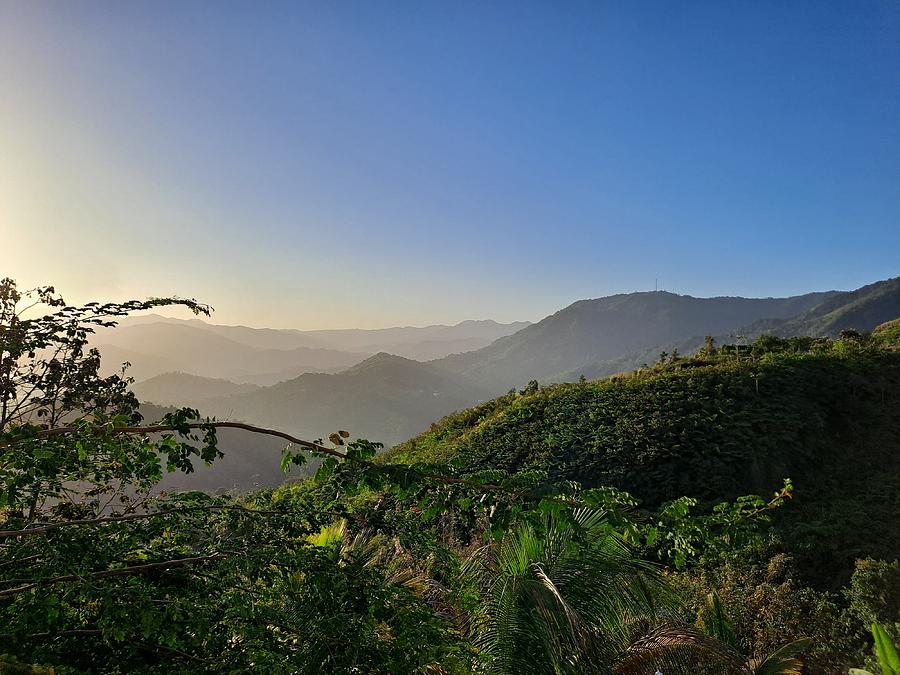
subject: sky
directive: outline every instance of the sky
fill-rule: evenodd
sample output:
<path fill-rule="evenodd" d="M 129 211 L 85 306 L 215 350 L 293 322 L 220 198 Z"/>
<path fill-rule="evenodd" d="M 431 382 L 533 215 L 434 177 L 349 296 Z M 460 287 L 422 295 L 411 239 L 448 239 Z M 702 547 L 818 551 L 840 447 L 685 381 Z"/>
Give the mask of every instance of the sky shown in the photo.
<path fill-rule="evenodd" d="M 658 288 L 693 295 L 779 296 L 828 289 L 850 289 L 900 273 L 900 4 L 894 0 L 559 2 L 448 1 L 312 2 L 0 0 L 0 273 L 25 285 L 54 284 L 70 302 L 168 295 L 194 297 L 216 307 L 215 322 L 307 329 L 453 323 L 466 319 L 536 320 L 582 298 Z"/>

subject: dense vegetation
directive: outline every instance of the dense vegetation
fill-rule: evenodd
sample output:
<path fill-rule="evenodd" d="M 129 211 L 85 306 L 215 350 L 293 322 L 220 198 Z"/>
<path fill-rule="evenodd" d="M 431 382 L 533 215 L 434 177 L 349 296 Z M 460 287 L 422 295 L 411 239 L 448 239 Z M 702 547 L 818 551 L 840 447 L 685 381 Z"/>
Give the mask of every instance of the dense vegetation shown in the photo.
<path fill-rule="evenodd" d="M 897 320 L 878 327 L 871 335 L 845 331 L 838 340 L 763 336 L 748 346 L 728 345 L 717 349 L 709 339 L 704 350 L 686 359 L 662 353 L 656 365 L 599 381 L 539 387 L 535 385 L 441 420 L 431 430 L 387 452 L 380 461 L 545 472 L 554 480 L 575 480 L 587 486 L 607 485 L 628 491 L 649 507 L 659 507 L 684 494 L 703 502 L 764 489 L 780 476 L 790 475 L 796 488 L 794 504 L 775 513 L 771 538 L 764 546 L 743 552 L 739 562 L 700 566 L 677 577 L 696 592 L 694 602 L 699 606 L 711 587 L 731 597 L 730 607 L 741 608 L 744 639 L 761 645 L 788 635 L 813 634 L 816 620 L 830 647 L 821 649 L 822 663 L 834 669 L 858 638 L 847 632 L 847 608 L 862 579 L 878 568 L 885 588 L 877 595 L 882 609 L 859 612 L 860 620 L 881 619 L 894 626 L 900 616 L 900 575 L 895 564 L 875 563 L 867 558 L 894 560 L 900 555 L 900 337 Z"/>
<path fill-rule="evenodd" d="M 870 337 L 849 333 L 839 340 L 762 337 L 750 346 L 713 348 L 686 359 L 665 355 L 657 365 L 595 382 L 565 384 L 511 394 L 446 418 L 430 430 L 385 454 L 386 461 L 434 463 L 452 461 L 468 467 L 518 471 L 539 468 L 555 480 L 576 480 L 588 486 L 609 485 L 629 492 L 653 507 L 684 494 L 708 500 L 764 490 L 790 475 L 798 489 L 800 509 L 789 510 L 779 524 L 790 529 L 793 552 L 806 557 L 807 574 L 823 582 L 834 577 L 838 566 L 849 573 L 854 559 L 868 554 L 895 558 L 900 550 L 897 528 L 890 525 L 900 520 L 900 380 L 900 352 L 892 350 L 896 329 L 887 326 Z"/>
<path fill-rule="evenodd" d="M 166 472 L 190 473 L 196 463 L 219 461 L 218 433 L 228 426 L 187 409 L 169 412 L 157 425 L 144 423 L 126 378 L 100 375 L 98 354 L 85 347 L 91 330 L 131 311 L 176 302 L 204 312 L 202 304 L 176 299 L 70 307 L 48 288 L 30 294 L 52 312 L 29 320 L 26 297 L 7 279 L 0 287 L 0 672 L 115 673 L 133 672 L 600 673 L 760 673 L 841 672 L 854 665 L 873 667 L 869 623 L 878 622 L 879 645 L 898 638 L 900 610 L 896 536 L 898 373 L 896 325 L 869 335 L 847 334 L 837 341 L 763 339 L 747 347 L 712 347 L 688 360 L 667 355 L 654 367 L 606 381 L 526 389 L 445 419 L 425 435 L 375 459 L 378 446 L 337 431 L 324 443 L 257 428 L 293 443 L 283 454 L 284 468 L 316 458 L 316 478 L 250 494 L 157 493 Z M 740 496 L 776 489 L 775 497 Z"/>

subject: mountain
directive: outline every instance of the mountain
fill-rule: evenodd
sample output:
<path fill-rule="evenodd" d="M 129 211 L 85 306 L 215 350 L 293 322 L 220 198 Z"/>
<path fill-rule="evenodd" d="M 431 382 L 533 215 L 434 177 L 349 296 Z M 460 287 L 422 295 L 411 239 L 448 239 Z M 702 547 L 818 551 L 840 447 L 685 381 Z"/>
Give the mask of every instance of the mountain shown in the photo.
<path fill-rule="evenodd" d="M 225 379 L 203 377 L 180 372 L 168 372 L 134 384 L 131 388 L 140 400 L 163 405 L 201 407 L 203 402 L 212 398 L 248 393 L 259 389 L 258 385 L 236 383 Z"/>
<path fill-rule="evenodd" d="M 270 383 L 295 376 L 303 372 L 344 369 L 365 358 L 368 354 L 313 347 L 295 347 L 288 349 L 261 348 L 236 341 L 212 331 L 201 328 L 191 322 L 146 322 L 123 326 L 99 333 L 95 341 L 105 355 L 104 364 L 109 369 L 115 369 L 122 361 L 129 361 L 132 365 L 130 372 L 137 379 L 144 379 L 166 372 L 179 371 L 205 377 L 232 379 L 242 378 L 243 382 Z"/>
<path fill-rule="evenodd" d="M 552 480 L 576 480 L 588 486 L 613 486 L 630 492 L 651 507 L 686 494 L 702 499 L 721 499 L 749 493 L 767 495 L 790 476 L 796 487 L 796 506 L 779 513 L 778 529 L 802 568 L 827 583 L 852 571 L 854 559 L 870 556 L 891 560 L 900 556 L 900 500 L 900 321 L 881 326 L 870 341 L 849 339 L 830 345 L 776 339 L 744 349 L 742 356 L 730 348 L 591 382 L 552 385 L 530 393 L 509 394 L 444 418 L 428 431 L 386 452 L 378 461 L 403 463 L 451 464 L 472 473 L 490 468 L 513 472 L 530 469 L 546 472 Z"/>
<path fill-rule="evenodd" d="M 870 331 L 880 324 L 900 315 L 900 276 L 890 279 L 873 283 L 851 292 L 838 293 L 798 316 L 780 320 L 765 320 L 757 322 L 741 330 L 741 335 L 754 336 L 761 334 L 771 334 L 781 336 L 804 335 L 836 337 L 842 330 L 851 329 L 862 331 Z"/>
<path fill-rule="evenodd" d="M 416 360 L 432 360 L 456 353 L 468 351 L 485 347 L 497 339 L 514 333 L 529 325 L 529 321 L 504 324 L 489 320 L 468 320 L 452 326 L 436 325 L 419 328 L 411 327 L 368 330 L 329 330 L 309 331 L 304 334 L 324 344 L 338 346 L 342 349 L 370 352 L 384 352 Z"/>
<path fill-rule="evenodd" d="M 347 429 L 354 436 L 393 445 L 427 429 L 430 423 L 448 413 L 487 398 L 487 393 L 475 385 L 436 367 L 384 353 L 379 353 L 343 372 L 336 374 L 307 373 L 288 381 L 265 387 L 251 387 L 249 391 L 238 391 L 243 386 L 227 381 L 173 373 L 158 376 L 132 387 L 142 401 L 142 411 L 148 420 L 157 420 L 170 409 L 153 404 L 163 402 L 162 396 L 180 391 L 185 400 L 174 400 L 172 404 L 198 406 L 202 414 L 275 428 L 309 439 L 322 438 L 339 429 Z M 197 465 L 193 474 L 169 474 L 160 486 L 164 489 L 194 489 L 215 490 L 277 485 L 285 479 L 279 465 L 284 441 L 239 430 L 227 429 L 219 431 L 220 448 L 226 455 L 209 466 Z M 309 467 L 293 472 L 301 476 Z M 207 396 L 218 390 L 222 395 Z"/>
<path fill-rule="evenodd" d="M 785 319 L 805 312 L 834 296 L 836 292 L 815 293 L 785 298 L 752 299 L 736 297 L 697 298 L 659 291 L 633 293 L 579 301 L 540 321 L 477 351 L 447 357 L 433 363 L 452 372 L 466 376 L 497 391 L 525 384 L 529 380 L 564 379 L 583 369 L 596 369 L 596 365 L 697 336 L 720 334 L 763 318 Z"/>
<path fill-rule="evenodd" d="M 305 372 L 333 372 L 342 370 L 380 351 L 421 360 L 429 360 L 486 346 L 499 337 L 510 334 L 529 324 L 522 322 L 503 324 L 492 321 L 465 321 L 452 326 L 441 325 L 370 330 L 334 330 L 304 331 L 217 325 L 197 319 L 184 320 L 152 315 L 124 318 L 117 329 L 99 331 L 94 343 L 102 347 L 108 370 L 115 370 L 124 360 L 132 363 L 131 374 L 138 379 L 145 379 L 167 372 L 178 371 L 206 377 L 223 378 L 242 383 L 270 384 L 294 378 Z"/>
<path fill-rule="evenodd" d="M 150 324 L 181 325 L 204 330 L 258 349 L 293 349 L 299 347 L 323 348 L 343 351 L 373 353 L 386 352 L 418 360 L 438 358 L 459 351 L 481 348 L 499 338 L 513 333 L 530 324 L 526 322 L 501 323 L 491 320 L 468 320 L 452 325 L 433 325 L 422 327 L 396 327 L 380 329 L 354 329 L 308 330 L 257 328 L 213 324 L 200 319 L 185 320 L 150 314 L 122 319 L 121 328 Z"/>
<path fill-rule="evenodd" d="M 488 397 L 488 391 L 479 385 L 438 367 L 385 353 L 379 353 L 349 369 L 335 374 L 306 373 L 296 378 L 248 393 L 209 399 L 203 402 L 203 411 L 225 419 L 237 419 L 279 428 L 309 438 L 325 437 L 339 429 L 346 429 L 355 436 L 392 445 L 426 429 L 431 422 L 450 412 Z"/>
<path fill-rule="evenodd" d="M 746 342 L 764 334 L 786 337 L 806 335 L 836 337 L 843 330 L 871 331 L 881 323 L 900 313 L 900 279 L 895 278 L 874 283 L 853 291 L 823 293 L 824 299 L 820 303 L 799 315 L 786 319 L 762 319 L 751 324 L 712 334 L 715 343 L 720 344 L 734 341 Z M 689 338 L 658 344 L 650 348 L 581 366 L 554 378 L 555 381 L 574 381 L 581 375 L 593 379 L 630 370 L 657 361 L 661 352 L 688 354 L 694 353 L 704 345 L 704 336 L 698 333 Z"/>

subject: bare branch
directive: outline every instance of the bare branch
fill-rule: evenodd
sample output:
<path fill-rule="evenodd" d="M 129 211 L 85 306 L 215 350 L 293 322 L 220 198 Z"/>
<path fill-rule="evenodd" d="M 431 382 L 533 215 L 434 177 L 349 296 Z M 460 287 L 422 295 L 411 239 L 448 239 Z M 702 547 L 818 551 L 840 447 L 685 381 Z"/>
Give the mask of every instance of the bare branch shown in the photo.
<path fill-rule="evenodd" d="M 153 425 L 111 428 L 107 433 L 116 434 L 139 435 L 153 433 L 175 432 L 186 429 L 199 430 L 209 428 L 234 428 L 258 434 L 274 436 L 313 451 L 347 461 L 352 461 L 372 468 L 379 469 L 392 466 L 379 464 L 366 460 L 349 456 L 345 453 L 307 440 L 301 439 L 281 431 L 238 422 L 217 421 L 219 422 L 192 423 L 180 426 L 168 425 Z M 501 485 L 483 484 L 461 478 L 409 469 L 412 474 L 446 484 L 470 484 L 486 490 L 510 491 Z M 82 430 L 77 427 L 66 426 L 42 430 L 29 439 L 43 439 L 63 435 L 72 435 Z M 7 447 L 11 442 L 0 443 L 0 447 Z"/>

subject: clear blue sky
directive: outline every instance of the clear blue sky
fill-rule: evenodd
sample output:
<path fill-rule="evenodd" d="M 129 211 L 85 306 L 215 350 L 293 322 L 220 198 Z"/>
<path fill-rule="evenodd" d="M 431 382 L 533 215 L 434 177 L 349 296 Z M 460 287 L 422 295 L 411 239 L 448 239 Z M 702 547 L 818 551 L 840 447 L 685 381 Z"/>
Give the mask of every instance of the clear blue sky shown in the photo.
<path fill-rule="evenodd" d="M 216 306 L 218 322 L 313 328 L 453 322 L 467 318 L 537 319 L 577 299 L 659 287 L 696 295 L 778 295 L 854 286 L 900 273 L 900 2 L 885 1 L 533 2 L 55 2 L 4 0 L 0 4 L 0 231 L 0 272 L 69 289 L 75 298 L 173 293 L 198 297 Z"/>

